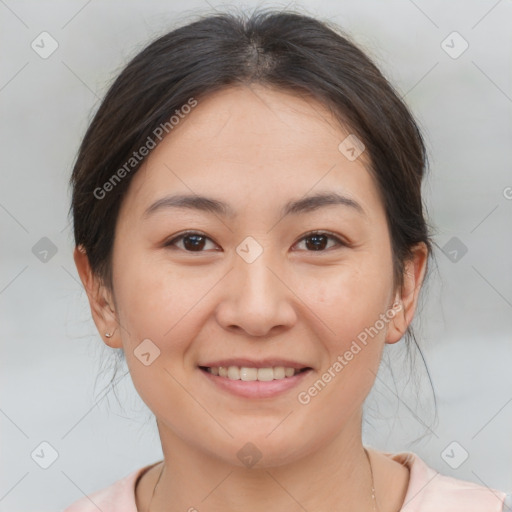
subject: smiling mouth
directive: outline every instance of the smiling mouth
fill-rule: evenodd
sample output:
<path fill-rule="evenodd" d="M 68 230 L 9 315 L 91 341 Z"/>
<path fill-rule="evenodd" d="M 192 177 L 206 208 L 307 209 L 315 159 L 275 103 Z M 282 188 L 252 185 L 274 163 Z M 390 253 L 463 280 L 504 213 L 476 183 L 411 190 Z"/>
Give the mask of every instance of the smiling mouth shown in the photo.
<path fill-rule="evenodd" d="M 255 367 L 223 366 L 213 367 L 199 366 L 200 369 L 215 376 L 226 378 L 233 380 L 252 381 L 264 381 L 281 380 L 289 378 L 312 369 L 311 367 L 299 368 L 294 368 L 281 366 L 257 368 Z"/>

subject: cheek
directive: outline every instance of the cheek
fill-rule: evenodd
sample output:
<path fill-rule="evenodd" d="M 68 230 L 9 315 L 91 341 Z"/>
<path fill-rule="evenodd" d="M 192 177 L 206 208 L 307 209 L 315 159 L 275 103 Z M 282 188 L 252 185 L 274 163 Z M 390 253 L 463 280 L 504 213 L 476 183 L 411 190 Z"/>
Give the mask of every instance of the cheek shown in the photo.
<path fill-rule="evenodd" d="M 161 260 L 143 251 L 122 252 L 121 247 L 118 254 L 114 256 L 114 284 L 119 305 L 119 312 L 125 320 L 141 330 L 149 329 L 149 332 L 138 332 L 144 336 L 148 336 L 150 331 L 153 336 L 159 338 L 172 327 L 175 318 L 183 315 L 194 296 L 197 289 L 193 282 L 184 283 L 178 272 Z"/>
<path fill-rule="evenodd" d="M 332 346 L 341 349 L 367 327 L 372 326 L 387 309 L 392 290 L 392 275 L 391 260 L 380 259 L 369 253 L 359 253 L 344 264 L 331 268 L 321 276 L 316 273 L 302 273 L 300 277 L 301 296 L 307 297 L 307 302 L 311 309 L 326 326 L 326 334 Z"/>
<path fill-rule="evenodd" d="M 154 375 L 149 379 L 155 381 L 170 378 L 165 372 L 165 368 L 172 368 L 172 372 L 182 373 L 190 369 L 192 341 L 201 335 L 213 306 L 208 300 L 208 294 L 219 280 L 219 276 L 198 267 L 185 270 L 170 265 L 159 257 L 153 259 L 147 254 L 138 257 L 136 253 L 132 253 L 129 258 L 119 258 L 119 271 L 114 282 L 118 305 L 118 315 L 123 327 L 123 341 L 127 362 L 133 372 L 132 378 L 142 394 L 146 387 L 150 388 L 152 384 L 147 384 L 146 372 L 137 358 L 144 340 L 151 340 L 151 343 L 146 342 L 150 352 L 160 353 L 151 365 L 153 372 L 159 371 L 157 379 Z"/>
<path fill-rule="evenodd" d="M 186 356 L 191 340 L 196 337 L 200 322 L 194 321 L 201 312 L 201 298 L 205 292 L 194 279 L 185 279 L 169 268 L 165 269 L 160 265 L 147 263 L 149 258 L 139 260 L 133 253 L 129 259 L 119 258 L 119 268 L 124 272 L 118 272 L 114 283 L 117 298 L 119 320 L 123 326 L 122 337 L 126 360 L 134 386 L 141 398 L 151 410 L 164 414 L 169 410 L 189 410 L 190 400 L 180 387 L 179 383 L 186 380 Z"/>
<path fill-rule="evenodd" d="M 385 315 L 388 310 L 392 289 L 392 276 L 391 257 L 366 253 L 361 255 L 344 268 L 338 268 L 329 279 L 322 280 L 322 286 L 312 287 L 310 295 L 315 312 L 329 328 L 323 340 L 326 356 L 313 388 L 305 390 L 304 401 L 309 400 L 313 410 L 320 414 L 327 403 L 333 405 L 332 414 L 333 425 L 342 421 L 356 408 L 361 405 L 371 388 L 377 374 L 389 320 Z"/>

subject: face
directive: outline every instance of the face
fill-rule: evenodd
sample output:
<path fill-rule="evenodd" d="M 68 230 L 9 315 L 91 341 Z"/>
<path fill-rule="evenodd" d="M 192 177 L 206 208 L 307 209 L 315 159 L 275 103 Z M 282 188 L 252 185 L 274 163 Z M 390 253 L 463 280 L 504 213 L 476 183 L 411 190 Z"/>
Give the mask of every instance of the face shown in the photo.
<path fill-rule="evenodd" d="M 404 294 L 394 288 L 391 246 L 384 208 L 367 167 L 366 152 L 352 162 L 337 148 L 350 132 L 342 130 L 324 107 L 313 100 L 254 85 L 227 89 L 201 100 L 195 109 L 157 146 L 134 177 L 119 213 L 113 251 L 113 295 L 106 294 L 103 303 L 90 293 L 94 318 L 101 333 L 118 328 L 107 344 L 123 348 L 135 388 L 156 417 L 167 446 L 186 446 L 218 459 L 241 466 L 240 449 L 250 441 L 262 455 L 262 464 L 276 465 L 294 461 L 334 441 L 344 429 L 357 431 L 362 404 L 373 384 L 384 344 L 399 340 L 413 314 L 423 273 L 425 253 L 414 261 L 405 283 Z M 168 199 L 177 195 L 191 196 L 188 202 Z M 405 301 L 391 310 L 397 297 Z M 230 367 L 227 378 L 219 367 Z"/>

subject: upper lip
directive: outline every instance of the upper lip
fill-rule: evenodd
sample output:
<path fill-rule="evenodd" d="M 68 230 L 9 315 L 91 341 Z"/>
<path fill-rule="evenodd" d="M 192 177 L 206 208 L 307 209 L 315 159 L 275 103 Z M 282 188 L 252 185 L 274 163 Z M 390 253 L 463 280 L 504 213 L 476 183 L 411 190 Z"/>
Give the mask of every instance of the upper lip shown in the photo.
<path fill-rule="evenodd" d="M 231 366 L 260 368 L 277 367 L 286 367 L 298 369 L 311 368 L 309 365 L 294 361 L 277 358 L 267 358 L 258 360 L 246 358 L 232 358 L 228 359 L 223 359 L 202 363 L 197 366 L 204 367 L 227 367 Z"/>

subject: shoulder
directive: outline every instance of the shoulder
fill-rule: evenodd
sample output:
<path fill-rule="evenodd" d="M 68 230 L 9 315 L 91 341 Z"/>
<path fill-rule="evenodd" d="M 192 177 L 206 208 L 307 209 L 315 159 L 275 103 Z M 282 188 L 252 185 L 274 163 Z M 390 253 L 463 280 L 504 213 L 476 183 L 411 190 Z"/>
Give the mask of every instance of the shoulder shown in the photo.
<path fill-rule="evenodd" d="M 394 454 L 384 452 L 385 455 L 408 467 L 410 473 L 408 489 L 400 512 L 501 512 L 505 511 L 511 497 L 504 492 L 471 482 L 443 475 L 429 466 L 417 455 L 411 452 L 403 452 Z"/>
<path fill-rule="evenodd" d="M 84 496 L 64 509 L 63 512 L 98 512 L 99 509 L 103 512 L 137 512 L 135 497 L 135 485 L 138 478 L 156 464 L 152 464 L 133 471 L 124 477 L 110 485 Z"/>

